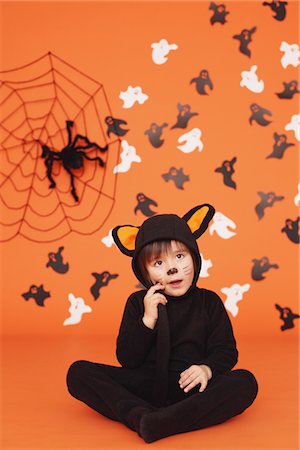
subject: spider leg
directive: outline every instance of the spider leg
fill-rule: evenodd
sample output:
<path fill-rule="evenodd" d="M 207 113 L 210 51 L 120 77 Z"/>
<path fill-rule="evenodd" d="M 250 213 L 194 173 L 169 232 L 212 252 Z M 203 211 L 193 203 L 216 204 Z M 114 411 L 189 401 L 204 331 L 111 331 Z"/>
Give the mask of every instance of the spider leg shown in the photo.
<path fill-rule="evenodd" d="M 104 167 L 105 165 L 104 161 L 99 157 L 90 157 L 87 155 L 86 155 L 84 151 L 78 151 L 77 153 L 79 154 L 86 159 L 92 161 L 97 161 L 99 162 L 99 166 Z"/>
<path fill-rule="evenodd" d="M 66 121 L 67 130 L 68 134 L 68 146 L 70 146 L 72 142 L 72 128 L 74 124 L 74 122 L 72 121 Z"/>
<path fill-rule="evenodd" d="M 70 169 L 68 169 L 68 168 L 64 166 L 65 169 L 69 174 L 71 178 L 71 187 L 72 185 L 71 193 L 75 201 L 78 202 L 79 200 L 74 183 L 74 176 Z"/>
<path fill-rule="evenodd" d="M 97 144 L 93 142 L 90 142 L 88 138 L 84 136 L 80 135 L 76 135 L 75 140 L 74 138 L 73 146 L 77 149 L 86 149 L 94 147 L 101 152 L 106 152 L 108 149 L 108 145 L 104 146 L 106 147 L 101 147 Z M 80 145 L 82 146 L 76 147 L 76 146 L 77 143 L 79 139 L 85 143 L 87 144 L 84 146 Z"/>
<path fill-rule="evenodd" d="M 56 187 L 56 183 L 52 177 L 52 171 L 53 163 L 54 159 L 50 158 L 45 161 L 45 162 L 47 169 L 47 176 L 48 178 L 51 183 L 49 186 L 49 188 L 52 188 Z"/>
<path fill-rule="evenodd" d="M 48 146 L 44 145 L 42 145 L 43 152 L 42 154 L 42 158 L 45 159 L 45 163 L 47 170 L 47 176 L 49 180 L 51 183 L 48 188 L 52 188 L 56 187 L 56 184 L 53 178 L 52 177 L 52 169 L 54 160 L 60 159 L 59 158 L 55 156 Z"/>

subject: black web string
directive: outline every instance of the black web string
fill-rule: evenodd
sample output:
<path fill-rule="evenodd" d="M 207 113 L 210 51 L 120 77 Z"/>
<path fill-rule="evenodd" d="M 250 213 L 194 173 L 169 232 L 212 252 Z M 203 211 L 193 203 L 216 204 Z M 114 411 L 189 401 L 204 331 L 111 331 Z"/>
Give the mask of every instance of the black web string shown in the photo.
<path fill-rule="evenodd" d="M 104 117 L 112 114 L 103 86 L 99 83 L 52 53 L 48 53 L 30 64 L 8 71 L 1 72 L 0 93 L 1 120 L 0 127 L 0 199 L 2 212 L 0 222 L 3 234 L 2 241 L 7 241 L 19 235 L 36 242 L 52 242 L 74 231 L 81 234 L 89 235 L 100 229 L 109 216 L 115 201 L 117 174 L 108 172 L 107 163 L 110 153 L 114 147 L 114 159 L 118 162 L 120 149 L 120 138 L 108 141 L 104 127 Z M 41 157 L 42 151 L 41 144 L 46 144 L 52 151 L 59 152 L 67 143 L 68 136 L 66 126 L 66 120 L 72 120 L 74 124 L 73 139 L 77 133 L 102 146 L 109 145 L 107 152 L 101 154 L 94 149 L 83 150 L 87 156 L 99 156 L 105 163 L 105 167 L 99 167 L 98 162 L 84 159 L 82 168 L 77 171 L 72 171 L 77 192 L 80 198 L 79 204 L 75 201 L 70 192 L 70 176 L 63 167 L 61 162 L 54 161 L 52 174 L 57 186 L 50 190 L 44 161 Z M 113 192 L 105 193 L 103 188 L 106 177 L 113 177 Z M 110 207 L 106 213 L 105 217 L 101 216 L 101 199 L 106 198 L 110 203 Z M 92 228 L 85 228 L 85 222 L 97 213 L 97 221 Z M 44 220 L 49 220 L 49 226 L 40 225 Z M 92 131 L 93 137 L 89 138 Z"/>

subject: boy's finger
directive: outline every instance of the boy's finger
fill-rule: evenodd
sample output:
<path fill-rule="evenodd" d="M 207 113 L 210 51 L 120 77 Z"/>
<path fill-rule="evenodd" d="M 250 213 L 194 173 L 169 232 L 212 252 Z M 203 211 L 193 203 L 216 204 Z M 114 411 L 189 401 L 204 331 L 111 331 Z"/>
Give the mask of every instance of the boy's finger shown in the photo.
<path fill-rule="evenodd" d="M 206 381 L 202 381 L 201 384 L 201 388 L 200 386 L 199 392 L 203 392 L 207 386 L 208 382 Z"/>
<path fill-rule="evenodd" d="M 191 382 L 184 388 L 184 392 L 188 393 L 186 392 L 188 392 L 198 384 L 199 384 L 199 380 L 197 379 L 196 379 Z"/>
<path fill-rule="evenodd" d="M 158 282 L 158 284 L 151 286 L 148 290 L 146 294 L 146 296 L 147 298 L 153 296 L 154 293 L 155 295 L 155 292 L 161 289 L 163 289 L 162 284 L 161 286 Z"/>
<path fill-rule="evenodd" d="M 148 291 L 148 293 L 151 293 L 152 294 L 161 289 L 164 289 L 165 288 L 164 285 L 163 285 L 160 283 L 156 283 L 156 284 L 150 287 Z"/>
<path fill-rule="evenodd" d="M 190 369 L 186 369 L 185 371 L 181 372 L 180 377 L 180 378 L 184 378 L 186 376 L 190 373 L 190 371 L 189 373 Z"/>
<path fill-rule="evenodd" d="M 180 380 L 178 381 L 182 381 L 182 382 L 186 380 L 188 377 L 192 375 L 193 371 L 193 369 L 192 371 L 190 367 L 189 369 L 188 369 L 184 371 L 180 374 Z"/>
<path fill-rule="evenodd" d="M 189 379 L 190 377 L 190 375 L 189 374 L 185 374 L 184 376 L 180 378 L 179 382 L 182 384 L 186 383 Z"/>
<path fill-rule="evenodd" d="M 163 304 L 164 306 L 167 302 L 167 300 L 163 295 L 159 294 L 156 294 L 152 297 L 153 303 L 153 305 Z"/>
<path fill-rule="evenodd" d="M 187 386 L 189 384 L 194 380 L 195 380 L 195 376 L 194 376 L 191 374 L 184 377 L 184 378 L 179 380 L 179 383 L 182 388 Z"/>

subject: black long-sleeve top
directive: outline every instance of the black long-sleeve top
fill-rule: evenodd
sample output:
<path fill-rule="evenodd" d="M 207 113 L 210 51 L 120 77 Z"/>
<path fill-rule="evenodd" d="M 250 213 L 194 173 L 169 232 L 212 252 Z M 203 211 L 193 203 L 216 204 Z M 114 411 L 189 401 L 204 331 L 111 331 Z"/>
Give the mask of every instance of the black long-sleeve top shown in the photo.
<path fill-rule="evenodd" d="M 193 364 L 204 364 L 210 367 L 214 376 L 230 370 L 234 367 L 237 361 L 238 353 L 231 323 L 222 301 L 218 295 L 212 291 L 194 286 L 188 293 L 180 297 L 168 297 L 166 308 L 168 318 L 170 334 L 170 351 L 169 370 L 183 371 Z M 157 325 L 153 330 L 144 325 L 142 318 L 144 314 L 144 307 L 143 300 L 147 291 L 143 290 L 134 293 L 128 298 L 120 328 L 117 343 L 117 358 L 121 365 L 128 368 L 147 367 L 155 367 L 156 361 L 156 355 Z"/>

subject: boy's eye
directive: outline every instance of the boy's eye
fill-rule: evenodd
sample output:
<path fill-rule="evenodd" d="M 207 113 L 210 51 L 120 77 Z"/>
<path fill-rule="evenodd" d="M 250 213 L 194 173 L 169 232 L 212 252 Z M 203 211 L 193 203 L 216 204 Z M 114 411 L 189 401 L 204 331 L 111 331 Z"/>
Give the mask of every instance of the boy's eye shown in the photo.
<path fill-rule="evenodd" d="M 162 263 L 162 261 L 160 260 L 156 261 L 155 260 L 154 266 L 160 266 Z"/>

